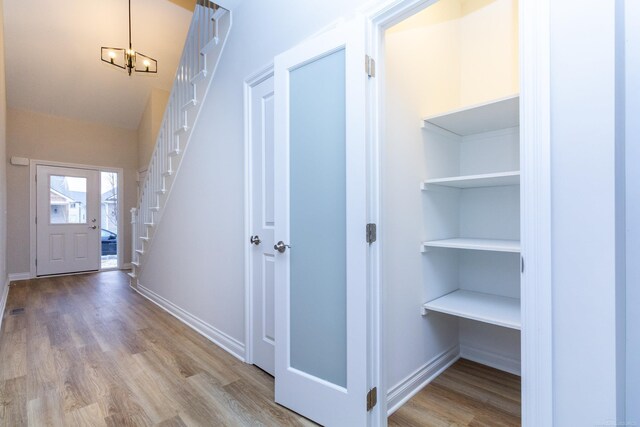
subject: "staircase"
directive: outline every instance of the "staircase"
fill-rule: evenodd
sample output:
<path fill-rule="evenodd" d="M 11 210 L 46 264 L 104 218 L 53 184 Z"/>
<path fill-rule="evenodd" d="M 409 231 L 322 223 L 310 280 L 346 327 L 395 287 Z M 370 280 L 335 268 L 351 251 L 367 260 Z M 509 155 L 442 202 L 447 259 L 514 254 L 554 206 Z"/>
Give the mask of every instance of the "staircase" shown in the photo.
<path fill-rule="evenodd" d="M 145 254 L 150 247 L 154 233 L 160 221 L 183 156 L 188 144 L 194 127 L 198 119 L 202 103 L 206 96 L 218 63 L 231 26 L 231 17 L 228 11 L 207 0 L 197 0 L 183 51 L 153 153 L 143 182 L 137 207 L 131 209 L 132 239 L 132 270 L 130 274 L 133 286 L 137 286 L 137 278 L 142 270 Z"/>

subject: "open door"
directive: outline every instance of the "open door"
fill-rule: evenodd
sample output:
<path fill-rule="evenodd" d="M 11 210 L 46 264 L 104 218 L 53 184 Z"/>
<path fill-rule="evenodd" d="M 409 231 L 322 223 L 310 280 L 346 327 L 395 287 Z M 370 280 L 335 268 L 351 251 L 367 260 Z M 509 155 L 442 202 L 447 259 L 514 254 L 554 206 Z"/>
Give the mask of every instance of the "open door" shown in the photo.
<path fill-rule="evenodd" d="M 367 323 L 366 162 L 365 101 L 367 77 L 365 66 L 365 34 L 363 21 L 354 21 L 321 34 L 276 57 L 275 62 L 275 239 L 275 305 L 276 365 L 275 396 L 277 402 L 323 425 L 363 426 L 367 424 Z"/>

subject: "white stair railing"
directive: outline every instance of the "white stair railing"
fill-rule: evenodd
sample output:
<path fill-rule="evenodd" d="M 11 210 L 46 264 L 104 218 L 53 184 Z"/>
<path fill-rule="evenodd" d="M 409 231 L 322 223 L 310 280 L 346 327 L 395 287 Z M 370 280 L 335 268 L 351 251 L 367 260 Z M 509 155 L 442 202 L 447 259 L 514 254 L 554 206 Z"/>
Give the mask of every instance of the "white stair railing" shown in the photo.
<path fill-rule="evenodd" d="M 132 233 L 132 272 L 128 274 L 135 280 L 141 271 L 144 255 L 150 246 L 154 229 L 158 224 L 184 151 L 190 138 L 192 129 L 198 117 L 202 100 L 206 95 L 231 24 L 229 13 L 208 0 L 197 0 L 185 44 L 153 153 L 143 181 L 140 186 L 140 195 L 137 208 L 131 209 Z"/>

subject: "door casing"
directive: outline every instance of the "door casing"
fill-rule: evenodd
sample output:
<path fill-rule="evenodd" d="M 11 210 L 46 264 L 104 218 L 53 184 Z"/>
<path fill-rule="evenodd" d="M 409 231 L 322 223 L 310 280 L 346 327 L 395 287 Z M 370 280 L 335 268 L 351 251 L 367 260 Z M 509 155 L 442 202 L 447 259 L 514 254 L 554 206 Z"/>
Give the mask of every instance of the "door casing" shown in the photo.
<path fill-rule="evenodd" d="M 118 173 L 118 196 L 121 201 L 118 207 L 118 212 L 119 218 L 124 218 L 124 186 L 123 168 L 117 168 L 71 163 L 31 159 L 29 167 L 30 206 L 29 210 L 30 230 L 30 268 L 29 275 L 31 279 L 37 277 L 36 262 L 37 233 L 36 224 L 36 199 L 37 195 L 36 180 L 37 166 L 52 166 L 72 168 L 97 170 L 101 172 L 114 172 Z M 127 241 L 124 237 L 124 221 L 120 220 L 118 223 L 118 246 L 123 249 L 118 251 L 118 268 L 123 268 L 128 267 L 123 264 L 123 255 L 124 249 L 123 242 Z"/>
<path fill-rule="evenodd" d="M 521 277 L 522 301 L 522 421 L 524 426 L 553 425 L 553 377 L 551 249 L 550 75 L 549 14 L 550 0 L 519 0 L 520 43 L 521 179 L 522 190 L 521 205 L 521 228 L 522 252 L 527 268 Z M 376 76 L 368 91 L 368 157 L 370 222 L 379 223 L 381 218 L 380 172 L 384 132 L 384 32 L 390 27 L 437 2 L 437 0 L 388 0 L 363 10 L 367 24 L 367 50 L 376 61 Z M 385 370 L 382 358 L 384 353 L 384 321 L 383 286 L 381 276 L 380 247 L 385 243 L 380 240 L 371 247 L 369 259 L 370 271 L 370 347 L 369 361 L 372 379 L 379 384 L 379 396 L 386 396 Z M 386 425 L 387 399 L 382 397 L 378 402 L 382 406 L 370 425 Z"/>

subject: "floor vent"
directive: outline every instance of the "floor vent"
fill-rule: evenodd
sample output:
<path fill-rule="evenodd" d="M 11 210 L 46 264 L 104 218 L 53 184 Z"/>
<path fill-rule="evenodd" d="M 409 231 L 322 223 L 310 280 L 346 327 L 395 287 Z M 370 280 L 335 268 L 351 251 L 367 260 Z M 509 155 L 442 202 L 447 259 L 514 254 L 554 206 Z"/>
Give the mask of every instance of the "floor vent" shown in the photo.
<path fill-rule="evenodd" d="M 25 310 L 25 308 L 15 308 L 10 311 L 10 315 L 15 315 L 24 314 Z"/>

